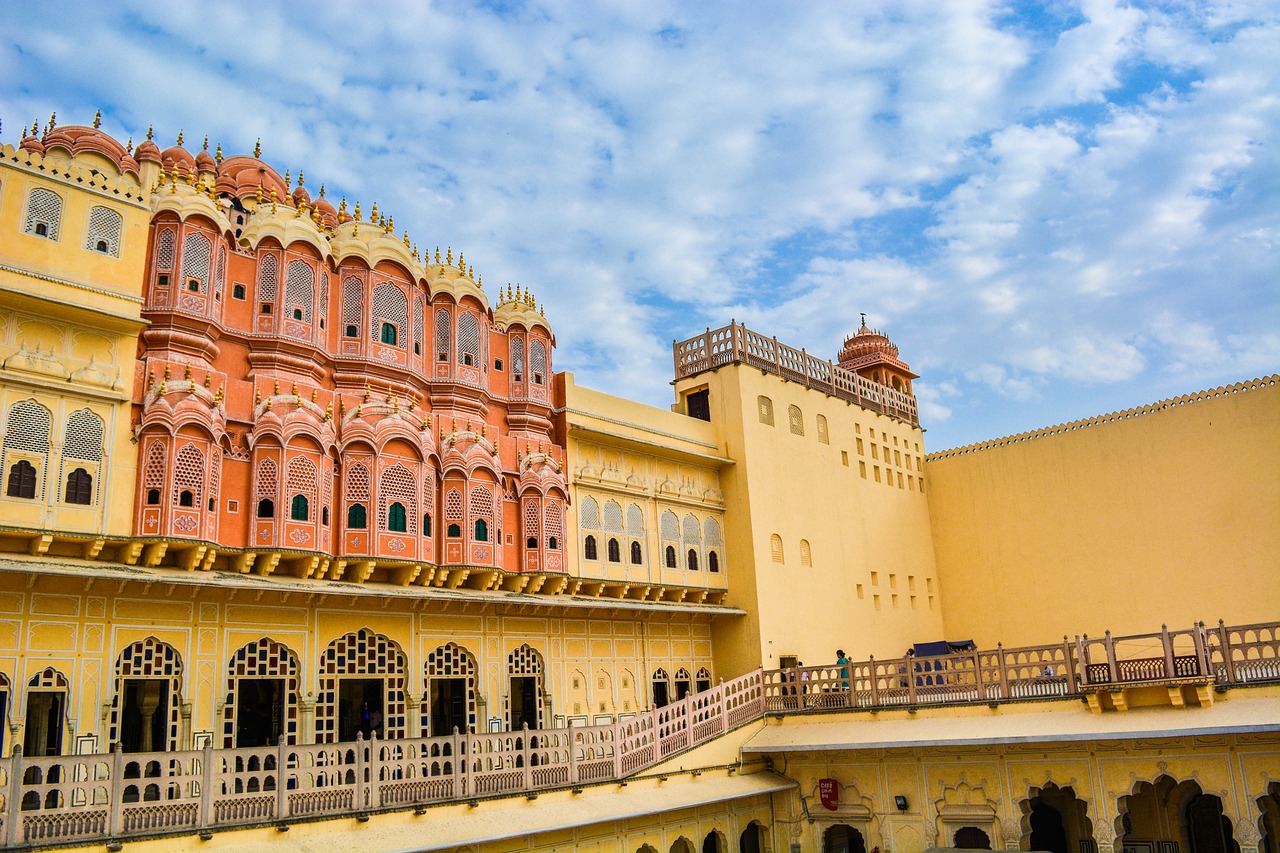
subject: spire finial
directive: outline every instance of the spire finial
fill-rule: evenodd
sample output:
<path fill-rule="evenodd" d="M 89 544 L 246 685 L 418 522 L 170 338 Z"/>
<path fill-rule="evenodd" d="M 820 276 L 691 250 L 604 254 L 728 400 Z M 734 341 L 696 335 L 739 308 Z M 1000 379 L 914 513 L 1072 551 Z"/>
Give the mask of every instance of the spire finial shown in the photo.
<path fill-rule="evenodd" d="M 129 137 L 126 146 L 126 153 L 132 154 L 133 150 L 133 146 L 132 137 Z"/>
<path fill-rule="evenodd" d="M 92 126 L 96 129 L 100 128 L 101 122 L 101 111 L 100 109 L 96 111 Z"/>
<path fill-rule="evenodd" d="M 56 112 L 52 112 L 50 118 L 48 126 L 46 132 L 51 131 L 56 125 Z"/>
<path fill-rule="evenodd" d="M 866 316 L 865 312 L 860 312 L 861 322 L 861 326 L 863 329 L 867 328 L 866 321 Z"/>
<path fill-rule="evenodd" d="M 182 130 L 180 130 L 177 136 L 176 143 L 179 147 L 183 145 L 184 138 L 184 134 Z"/>
<path fill-rule="evenodd" d="M 261 158 L 261 142 L 259 137 L 255 144 L 253 153 L 255 158 Z"/>
<path fill-rule="evenodd" d="M 319 195 L 321 198 L 325 197 L 325 185 L 323 182 L 320 189 Z"/>
<path fill-rule="evenodd" d="M 207 134 L 203 137 L 202 150 L 207 151 L 208 149 L 209 138 Z"/>
<path fill-rule="evenodd" d="M 287 192 L 291 187 L 291 177 L 290 170 L 287 169 L 285 176 L 285 188 Z"/>
<path fill-rule="evenodd" d="M 216 146 L 215 159 L 216 163 L 220 164 L 222 161 L 224 156 L 221 148 L 220 143 Z"/>
<path fill-rule="evenodd" d="M 146 138 L 148 142 L 153 140 L 153 125 L 149 125 Z"/>
<path fill-rule="evenodd" d="M 441 258 L 438 246 L 435 248 L 434 261 L 437 265 L 440 264 Z"/>

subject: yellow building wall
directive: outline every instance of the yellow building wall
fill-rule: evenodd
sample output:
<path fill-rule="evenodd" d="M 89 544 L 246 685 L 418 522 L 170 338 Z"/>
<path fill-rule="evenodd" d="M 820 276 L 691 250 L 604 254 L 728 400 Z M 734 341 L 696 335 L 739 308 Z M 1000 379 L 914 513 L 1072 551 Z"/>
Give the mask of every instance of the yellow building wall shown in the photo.
<path fill-rule="evenodd" d="M 1255 801 L 1267 793 L 1280 767 L 1280 732 L 1252 734 L 1166 737 L 1070 742 L 1013 743 L 963 747 L 947 746 L 821 752 L 798 757 L 774 755 L 774 770 L 798 779 L 812 823 L 807 822 L 798 798 L 790 798 L 790 814 L 778 822 L 794 827 L 793 841 L 803 850 L 821 850 L 823 832 L 842 823 L 862 832 L 868 851 L 874 846 L 893 853 L 920 853 L 933 847 L 953 847 L 955 829 L 971 825 L 988 834 L 992 849 L 1031 850 L 1028 799 L 1050 786 L 1072 789 L 1077 799 L 1085 802 L 1089 827 L 1100 851 L 1111 851 L 1119 831 L 1123 797 L 1134 793 L 1138 785 L 1167 775 L 1174 782 L 1195 781 L 1203 792 L 1220 797 L 1242 851 L 1257 850 L 1259 811 Z M 840 785 L 839 809 L 825 810 L 818 797 L 818 779 L 834 778 Z M 905 796 L 907 809 L 897 809 L 894 796 Z M 1169 840 L 1177 840 L 1174 828 L 1168 830 Z"/>
<path fill-rule="evenodd" d="M 921 429 L 743 365 L 731 365 L 676 383 L 681 407 L 688 394 L 708 390 L 712 424 L 732 465 L 723 474 L 732 579 L 726 603 L 748 611 L 745 620 L 716 620 L 714 639 L 720 668 L 734 675 L 758 666 L 777 667 L 782 656 L 795 656 L 810 665 L 833 661 L 838 647 L 854 659 L 901 655 L 912 643 L 942 639 L 942 610 L 928 525 L 928 488 L 921 476 L 923 441 Z M 761 421 L 761 398 L 768 399 L 773 425 Z M 797 407 L 803 435 L 792 430 L 791 407 Z M 777 560 L 775 535 L 781 542 L 781 561 Z"/>
<path fill-rule="evenodd" d="M 395 640 L 406 657 L 406 689 L 409 701 L 407 733 L 416 737 L 427 655 L 449 641 L 459 644 L 477 659 L 478 729 L 486 732 L 486 717 L 506 715 L 508 656 L 526 642 L 542 656 L 548 700 L 544 726 L 564 725 L 567 717 L 581 717 L 576 724 L 611 722 L 618 715 L 633 714 L 649 706 L 649 672 L 712 669 L 710 617 L 687 613 L 630 614 L 616 608 L 602 611 L 521 604 L 506 607 L 492 603 L 390 601 L 373 596 L 238 589 L 198 584 L 169 584 L 161 574 L 135 583 L 42 573 L 40 561 L 7 556 L 0 570 L 0 670 L 11 684 L 5 754 L 22 741 L 27 682 L 47 666 L 55 667 L 70 684 L 63 752 L 106 751 L 106 707 L 113 697 L 116 661 L 124 647 L 151 635 L 175 647 L 182 661 L 181 694 L 185 709 L 181 743 L 189 744 L 209 733 L 221 747 L 221 713 L 232 655 L 244 645 L 266 636 L 289 647 L 299 657 L 300 699 L 317 693 L 321 655 L 334 638 L 364 627 Z M 313 742 L 308 728 L 301 725 L 299 742 Z"/>
<path fill-rule="evenodd" d="M 1200 620 L 1241 624 L 1274 619 L 1280 592 L 1280 378 L 1274 376 L 1098 418 L 931 455 L 926 462 L 932 529 L 949 636 L 971 636 L 984 647 L 1050 642 L 1064 634 L 1138 633 Z"/>
<path fill-rule="evenodd" d="M 149 210 L 141 200 L 142 188 L 131 175 L 122 176 L 111 160 L 91 152 L 69 157 L 52 154 L 42 157 L 5 146 L 0 152 L 0 429 L 9 442 L 9 416 L 15 405 L 29 399 L 51 414 L 50 447 L 47 454 L 25 454 L 9 445 L 4 452 L 3 477 L 20 457 L 36 466 L 39 480 L 35 499 L 11 498 L 0 488 L 0 525 L 19 528 L 120 536 L 130 533 L 137 452 L 131 441 L 130 405 L 137 345 Z M 104 422 L 102 460 L 63 460 L 65 429 L 70 414 L 86 408 Z M 28 204 L 36 188 L 54 193 L 61 202 L 55 239 L 25 233 Z M 121 216 L 118 250 L 114 255 L 86 248 L 89 211 L 94 207 L 105 207 Z M 94 478 L 94 498 L 89 506 L 65 502 L 65 475 L 82 467 Z"/>

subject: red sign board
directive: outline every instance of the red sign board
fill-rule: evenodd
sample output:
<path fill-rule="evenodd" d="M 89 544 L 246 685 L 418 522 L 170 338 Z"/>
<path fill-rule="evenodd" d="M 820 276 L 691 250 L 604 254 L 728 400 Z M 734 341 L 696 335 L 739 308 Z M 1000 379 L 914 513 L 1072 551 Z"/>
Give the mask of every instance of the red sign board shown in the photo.
<path fill-rule="evenodd" d="M 839 784 L 836 779 L 826 778 L 817 780 L 820 800 L 824 808 L 833 811 L 837 810 L 839 803 Z"/>

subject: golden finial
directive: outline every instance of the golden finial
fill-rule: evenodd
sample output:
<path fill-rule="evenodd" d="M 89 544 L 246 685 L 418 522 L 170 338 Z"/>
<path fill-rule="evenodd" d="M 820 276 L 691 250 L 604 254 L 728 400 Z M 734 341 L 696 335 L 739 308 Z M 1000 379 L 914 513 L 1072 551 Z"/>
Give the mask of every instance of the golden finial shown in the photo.
<path fill-rule="evenodd" d="M 291 396 L 298 397 L 298 389 L 295 381 L 291 386 Z"/>
<path fill-rule="evenodd" d="M 347 210 L 347 202 L 344 196 L 340 202 L 339 210 L 339 214 L 345 214 Z"/>
<path fill-rule="evenodd" d="M 273 396 L 279 395 L 280 391 L 279 385 L 279 381 L 277 378 L 274 382 L 273 391 Z"/>
<path fill-rule="evenodd" d="M 386 396 L 385 403 L 390 404 L 393 402 L 393 398 L 389 389 Z"/>
<path fill-rule="evenodd" d="M 96 111 L 92 126 L 96 129 L 100 128 L 101 122 L 101 111 L 100 109 Z"/>
<path fill-rule="evenodd" d="M 313 388 L 311 399 L 311 403 L 316 403 L 318 399 L 318 388 Z"/>
<path fill-rule="evenodd" d="M 224 396 L 224 387 L 220 386 L 216 391 L 214 401 L 215 405 L 219 405 L 223 402 Z"/>
<path fill-rule="evenodd" d="M 263 203 L 264 199 L 264 187 L 261 181 L 257 187 L 256 194 L 256 202 L 259 204 Z"/>
<path fill-rule="evenodd" d="M 164 380 L 168 381 L 171 377 L 171 365 L 165 364 Z"/>
<path fill-rule="evenodd" d="M 203 137 L 202 150 L 207 151 L 208 147 L 209 138 L 207 134 Z"/>
<path fill-rule="evenodd" d="M 354 418 L 359 419 L 361 416 L 362 406 L 358 404 L 354 411 Z"/>
<path fill-rule="evenodd" d="M 255 389 L 254 401 L 255 407 L 260 404 L 262 399 L 260 391 L 261 390 Z"/>
<path fill-rule="evenodd" d="M 386 215 L 380 215 L 377 220 L 377 225 L 385 229 L 386 221 Z"/>
<path fill-rule="evenodd" d="M 260 138 L 258 138 L 253 151 L 253 155 L 256 159 L 261 157 L 261 147 Z"/>
<path fill-rule="evenodd" d="M 147 386 L 149 390 L 155 383 L 155 378 L 154 371 L 150 370 L 149 369 L 147 377 Z"/>
<path fill-rule="evenodd" d="M 487 438 L 487 423 L 482 423 L 481 428 L 481 438 Z"/>
<path fill-rule="evenodd" d="M 38 125 L 38 120 L 33 121 L 32 127 L 30 132 L 30 136 L 36 136 L 39 130 Z"/>
<path fill-rule="evenodd" d="M 472 432 L 472 424 L 469 417 L 466 422 L 466 426 L 465 430 L 468 434 Z"/>
<path fill-rule="evenodd" d="M 483 279 L 482 274 L 477 281 L 478 286 L 483 289 Z"/>
<path fill-rule="evenodd" d="M 539 315 L 545 319 L 545 305 L 540 305 L 539 308 Z"/>
<path fill-rule="evenodd" d="M 126 146 L 126 152 L 132 155 L 133 147 L 132 137 L 130 136 L 128 139 Z"/>
<path fill-rule="evenodd" d="M 153 141 L 153 125 L 149 125 L 146 137 L 147 141 Z"/>
<path fill-rule="evenodd" d="M 359 201 L 357 201 L 354 210 L 354 218 L 357 223 L 361 220 L 361 205 Z"/>
<path fill-rule="evenodd" d="M 326 187 L 323 181 L 319 193 L 319 197 L 325 197 L 325 193 Z"/>
<path fill-rule="evenodd" d="M 411 396 L 408 400 L 407 407 L 408 407 L 408 411 L 413 412 L 415 408 L 416 404 L 416 398 Z"/>
<path fill-rule="evenodd" d="M 386 233 L 394 233 L 394 218 L 393 216 L 388 219 L 387 224 L 385 227 Z"/>
<path fill-rule="evenodd" d="M 407 230 L 405 230 L 403 236 L 403 242 L 406 248 L 410 248 L 410 243 L 409 236 Z"/>
<path fill-rule="evenodd" d="M 378 205 L 375 200 L 370 213 L 370 222 L 376 223 L 378 219 Z"/>
<path fill-rule="evenodd" d="M 467 270 L 468 277 L 474 279 L 474 267 L 470 266 Z"/>
<path fill-rule="evenodd" d="M 331 401 L 327 406 L 322 420 L 327 421 L 331 420 L 333 412 L 333 405 Z"/>
<path fill-rule="evenodd" d="M 434 261 L 437 265 L 441 263 L 441 258 L 438 246 L 435 249 Z"/>
<path fill-rule="evenodd" d="M 46 132 L 51 131 L 56 125 L 56 112 L 52 112 L 50 118 L 48 126 Z"/>
<path fill-rule="evenodd" d="M 345 401 L 341 398 L 339 398 L 338 403 L 338 412 L 341 417 L 345 412 Z"/>
<path fill-rule="evenodd" d="M 458 266 L 461 272 L 464 274 L 466 273 L 466 266 L 465 262 L 464 253 L 460 251 L 458 259 Z"/>
<path fill-rule="evenodd" d="M 393 401 L 393 414 L 399 414 L 399 404 L 398 400 Z"/>
<path fill-rule="evenodd" d="M 453 263 L 451 246 L 447 248 L 447 253 L 446 260 L 449 265 Z"/>
<path fill-rule="evenodd" d="M 159 387 L 157 393 L 159 397 L 165 396 L 167 392 L 167 382 L 162 382 Z"/>
<path fill-rule="evenodd" d="M 304 185 L 304 171 L 300 170 L 298 178 L 298 186 L 301 187 Z"/>
<path fill-rule="evenodd" d="M 456 418 L 452 418 L 451 421 L 451 430 L 450 428 L 451 433 L 457 433 L 457 427 Z"/>
<path fill-rule="evenodd" d="M 184 135 L 182 130 L 180 130 L 177 136 L 177 140 L 176 142 L 177 146 L 183 146 Z"/>
<path fill-rule="evenodd" d="M 211 387 L 212 381 L 211 374 L 207 371 L 203 383 L 203 387 L 207 388 Z"/>
<path fill-rule="evenodd" d="M 265 406 L 266 411 L 271 411 L 273 404 L 273 398 L 267 398 Z"/>
<path fill-rule="evenodd" d="M 370 389 L 367 383 L 364 390 L 363 402 L 368 403 L 370 396 Z"/>
<path fill-rule="evenodd" d="M 311 208 L 311 218 L 318 226 L 320 222 L 320 216 L 318 208 Z"/>
<path fill-rule="evenodd" d="M 221 147 L 220 143 L 216 147 L 215 156 L 215 160 L 219 165 L 222 161 L 224 156 Z"/>
<path fill-rule="evenodd" d="M 285 176 L 286 191 L 290 190 L 291 184 L 291 179 L 290 172 L 287 168 Z"/>

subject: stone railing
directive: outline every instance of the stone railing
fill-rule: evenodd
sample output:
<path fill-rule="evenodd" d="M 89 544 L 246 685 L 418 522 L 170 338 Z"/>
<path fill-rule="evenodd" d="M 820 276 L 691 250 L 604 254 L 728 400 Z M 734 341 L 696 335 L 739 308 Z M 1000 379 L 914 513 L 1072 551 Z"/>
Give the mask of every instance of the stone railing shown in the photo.
<path fill-rule="evenodd" d="M 1215 628 L 1199 622 L 1189 629 L 1119 637 L 1107 633 L 1100 640 L 1082 636 L 1050 645 L 968 651 L 933 657 L 916 656 L 764 671 L 765 705 L 772 712 L 849 708 L 872 709 L 1081 696 L 1102 689 L 1143 685 L 1212 684 L 1226 686 L 1280 681 L 1280 622 L 1228 627 L 1221 620 Z"/>
<path fill-rule="evenodd" d="M 746 364 L 877 412 L 919 425 L 915 396 L 873 381 L 806 352 L 780 343 L 776 337 L 771 338 L 752 331 L 735 321 L 727 326 L 705 332 L 687 340 L 673 343 L 675 374 L 677 380 L 733 363 Z"/>
<path fill-rule="evenodd" d="M 295 819 L 354 814 L 618 780 L 760 717 L 765 713 L 762 672 L 758 670 L 663 707 L 606 725 L 406 739 L 232 749 L 126 754 L 117 748 L 108 754 L 26 757 L 16 745 L 12 756 L 0 760 L 0 847 L 44 846 L 146 835 L 207 833 L 215 829 L 281 823 Z"/>

